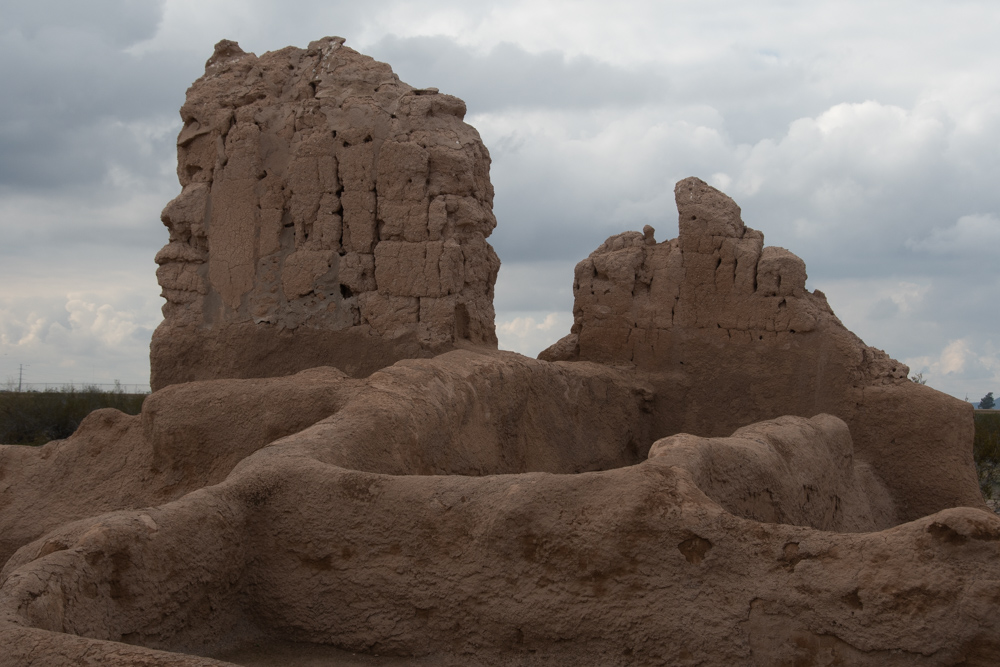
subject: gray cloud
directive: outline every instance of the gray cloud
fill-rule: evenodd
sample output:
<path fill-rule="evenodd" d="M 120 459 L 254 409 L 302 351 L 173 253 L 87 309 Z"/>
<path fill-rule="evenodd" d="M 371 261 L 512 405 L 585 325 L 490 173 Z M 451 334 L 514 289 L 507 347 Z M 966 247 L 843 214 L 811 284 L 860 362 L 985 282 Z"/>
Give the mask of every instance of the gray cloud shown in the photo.
<path fill-rule="evenodd" d="M 567 57 L 558 51 L 531 53 L 512 43 L 499 43 L 483 55 L 446 37 L 422 37 L 402 38 L 389 35 L 367 47 L 365 51 L 376 58 L 390 63 L 403 80 L 418 87 L 432 86 L 463 98 L 473 114 L 516 108 L 575 108 L 626 107 L 662 100 L 671 87 L 662 69 L 649 64 L 636 67 L 615 66 L 586 56 Z"/>
<path fill-rule="evenodd" d="M 572 290 L 575 262 L 567 261 L 548 261 L 544 262 L 520 263 L 510 262 L 502 263 L 495 292 L 494 305 L 497 310 L 507 312 L 524 311 L 547 312 L 560 311 L 571 312 L 573 304 L 573 295 Z"/>
<path fill-rule="evenodd" d="M 0 14 L 3 18 L 2 32 L 18 32 L 32 41 L 45 34 L 54 38 L 64 33 L 85 31 L 118 48 L 126 47 L 154 36 L 162 18 L 165 0 L 88 0 L 84 2 L 73 0 L 35 0 L 31 2 L 23 2 L 16 0 L 4 0 L 0 5 Z"/>
<path fill-rule="evenodd" d="M 100 3 L 12 3 L 4 6 L 4 22 L 0 28 L 0 86 L 6 92 L 0 99 L 0 260 L 5 267 L 4 278 L 25 285 L 26 276 L 13 270 L 27 260 L 45 266 L 63 249 L 70 251 L 64 260 L 86 275 L 96 261 L 122 266 L 138 253 L 152 271 L 151 258 L 164 239 L 157 212 L 178 188 L 173 174 L 174 138 L 181 124 L 177 112 L 189 82 L 201 72 L 198 59 L 182 52 L 131 53 L 125 48 L 153 36 L 162 17 L 163 2 L 104 2 Z M 44 274 L 36 279 L 54 286 L 59 283 Z"/>
<path fill-rule="evenodd" d="M 190 56 L 162 53 L 131 55 L 86 29 L 42 31 L 30 38 L 13 31 L 0 32 L 0 58 L 6 64 L 0 72 L 0 85 L 6 91 L 0 102 L 0 186 L 46 190 L 77 186 L 93 186 L 105 177 L 112 164 L 123 165 L 132 173 L 156 176 L 157 162 L 172 153 L 172 131 L 155 136 L 140 137 L 143 124 L 160 124 L 172 118 L 179 129 L 180 123 L 176 115 L 190 81 L 200 74 L 200 64 Z"/>

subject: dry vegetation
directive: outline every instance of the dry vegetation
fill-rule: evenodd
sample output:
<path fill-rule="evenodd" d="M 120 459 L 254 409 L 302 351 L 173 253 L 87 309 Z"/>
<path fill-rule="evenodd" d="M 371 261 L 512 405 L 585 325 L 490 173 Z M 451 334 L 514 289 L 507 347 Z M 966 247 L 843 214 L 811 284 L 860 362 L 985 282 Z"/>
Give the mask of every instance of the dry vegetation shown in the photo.
<path fill-rule="evenodd" d="M 105 391 L 95 387 L 80 388 L 68 387 L 60 390 L 16 392 L 12 391 L 0 392 L 0 444 L 40 445 L 50 441 L 65 438 L 72 434 L 86 415 L 94 410 L 102 408 L 114 408 L 129 414 L 139 414 L 146 394 L 133 394 L 118 390 Z"/>
<path fill-rule="evenodd" d="M 974 458 L 980 486 L 986 499 L 992 499 L 1000 493 L 1000 411 L 976 410 L 975 417 Z"/>

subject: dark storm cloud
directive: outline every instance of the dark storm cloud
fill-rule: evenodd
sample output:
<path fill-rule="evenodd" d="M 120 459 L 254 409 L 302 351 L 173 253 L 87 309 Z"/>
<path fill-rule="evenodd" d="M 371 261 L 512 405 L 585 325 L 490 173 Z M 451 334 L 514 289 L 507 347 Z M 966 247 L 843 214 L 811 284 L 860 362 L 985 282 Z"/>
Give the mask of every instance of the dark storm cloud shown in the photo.
<path fill-rule="evenodd" d="M 0 99 L 0 187 L 24 190 L 55 190 L 100 184 L 113 164 L 122 166 L 137 177 L 155 177 L 172 150 L 170 133 L 147 137 L 141 142 L 137 136 L 154 118 L 161 126 L 181 104 L 187 84 L 201 72 L 197 58 L 181 53 L 130 54 L 122 48 L 153 35 L 160 18 L 161 4 L 142 2 L 96 3 L 67 3 L 63 6 L 48 6 L 49 17 L 33 3 L 4 5 L 4 16 L 14 19 L 0 28 L 0 86 L 6 92 Z"/>

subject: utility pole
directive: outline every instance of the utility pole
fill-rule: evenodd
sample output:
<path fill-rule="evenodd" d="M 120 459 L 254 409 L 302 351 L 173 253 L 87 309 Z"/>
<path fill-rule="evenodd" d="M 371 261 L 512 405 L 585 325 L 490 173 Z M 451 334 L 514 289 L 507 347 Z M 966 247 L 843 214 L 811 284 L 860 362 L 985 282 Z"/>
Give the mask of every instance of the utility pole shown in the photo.
<path fill-rule="evenodd" d="M 24 365 L 23 364 L 19 364 L 19 374 L 18 393 L 21 393 L 23 374 L 23 369 Z"/>

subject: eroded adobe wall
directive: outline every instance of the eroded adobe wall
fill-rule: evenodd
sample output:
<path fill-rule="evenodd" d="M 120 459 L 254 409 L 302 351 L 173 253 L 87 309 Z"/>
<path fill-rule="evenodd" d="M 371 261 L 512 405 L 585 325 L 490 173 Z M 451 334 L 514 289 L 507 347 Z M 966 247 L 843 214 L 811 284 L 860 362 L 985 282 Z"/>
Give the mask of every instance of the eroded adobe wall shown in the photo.
<path fill-rule="evenodd" d="M 836 415 L 848 423 L 858 455 L 870 463 L 891 490 L 904 520 L 958 505 L 982 506 L 971 457 L 973 425 L 968 404 L 907 380 L 908 367 L 867 345 L 843 326 L 820 291 L 807 291 L 805 262 L 784 248 L 765 247 L 763 234 L 744 225 L 738 204 L 696 177 L 679 181 L 674 192 L 679 216 L 679 238 L 657 243 L 651 229 L 614 235 L 576 266 L 574 280 L 574 323 L 571 333 L 539 356 L 548 360 L 585 360 L 632 367 L 650 375 L 656 394 L 657 435 L 664 436 L 685 432 L 703 436 L 728 436 L 736 429 L 758 421 L 788 415 L 811 417 L 822 412 Z"/>
<path fill-rule="evenodd" d="M 572 474 L 634 465 L 646 459 L 652 440 L 651 433 L 653 392 L 640 378 L 600 364 L 546 364 L 512 352 L 456 350 L 429 360 L 405 360 L 371 375 L 345 408 L 298 434 L 288 448 L 322 462 L 347 469 L 392 475 L 503 475 L 530 472 Z"/>
<path fill-rule="evenodd" d="M 492 297 L 499 261 L 486 239 L 494 227 L 488 153 L 475 129 L 462 122 L 466 109 L 462 100 L 430 89 L 418 90 L 400 81 L 389 66 L 346 48 L 341 38 L 325 38 L 304 49 L 290 47 L 258 57 L 227 41 L 219 42 L 202 78 L 194 83 L 180 112 L 185 124 L 178 138 L 178 175 L 183 192 L 162 211 L 171 241 L 157 254 L 157 275 L 167 302 L 151 348 L 152 388 L 198 379 L 280 376 L 318 365 L 333 365 L 360 377 L 401 358 L 429 356 L 465 343 L 496 346 Z"/>
<path fill-rule="evenodd" d="M 568 474 L 634 465 L 645 459 L 651 444 L 652 390 L 633 374 L 596 364 L 546 364 L 514 353 L 480 349 L 451 351 L 431 359 L 407 360 L 362 379 L 349 378 L 333 367 L 313 368 L 285 377 L 202 381 L 172 385 L 148 396 L 138 417 L 110 409 L 93 412 L 70 438 L 38 447 L 0 445 L 0 567 L 18 548 L 67 523 L 107 512 L 167 503 L 196 490 L 222 483 L 238 466 L 249 465 L 254 452 L 283 440 L 286 452 L 342 468 L 391 475 L 455 475 L 478 476 L 540 472 Z"/>
<path fill-rule="evenodd" d="M 212 661 L 154 653 L 151 648 L 214 656 L 241 642 L 265 650 L 273 638 L 318 642 L 366 654 L 431 657 L 429 663 L 486 665 L 781 664 L 919 665 L 993 664 L 1000 628 L 996 613 L 1000 519 L 988 512 L 961 507 L 880 532 L 843 533 L 741 519 L 705 496 L 688 470 L 660 456 L 628 468 L 575 475 L 397 476 L 347 470 L 287 451 L 288 441 L 260 451 L 224 482 L 163 506 L 120 512 L 68 525 L 20 550 L 0 574 L 0 640 L 7 649 L 0 664 L 209 665 Z M 788 443 L 809 449 L 812 437 Z"/>
<path fill-rule="evenodd" d="M 362 391 L 364 380 L 349 379 L 335 368 L 312 368 L 289 377 L 209 381 L 173 385 L 151 395 L 143 402 L 141 415 L 126 415 L 115 409 L 96 410 L 85 418 L 73 436 L 38 447 L 0 445 L 0 566 L 21 546 L 62 525 L 102 513 L 169 502 L 195 490 L 221 482 L 241 460 L 275 440 L 300 431 L 333 414 Z"/>

